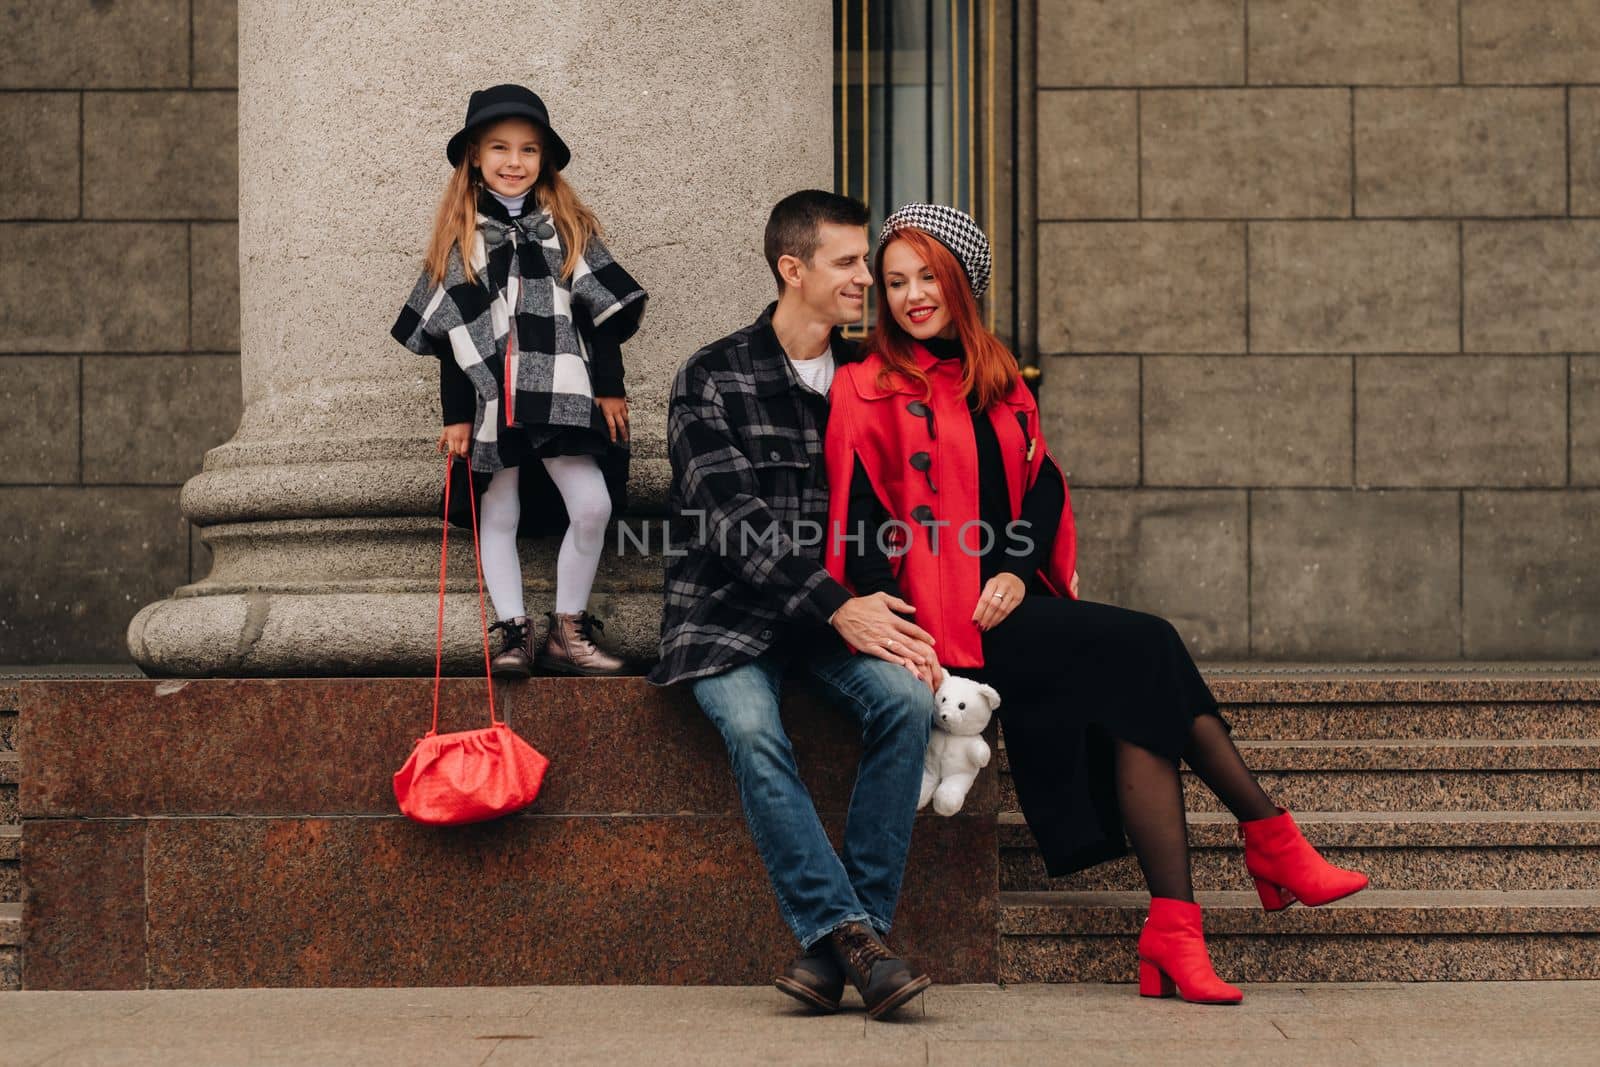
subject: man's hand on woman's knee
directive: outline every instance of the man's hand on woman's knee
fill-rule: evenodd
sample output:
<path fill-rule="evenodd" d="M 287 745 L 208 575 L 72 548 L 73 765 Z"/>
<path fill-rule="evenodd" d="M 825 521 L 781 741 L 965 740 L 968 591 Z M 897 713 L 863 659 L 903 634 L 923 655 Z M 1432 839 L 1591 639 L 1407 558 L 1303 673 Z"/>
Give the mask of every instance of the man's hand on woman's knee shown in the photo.
<path fill-rule="evenodd" d="M 902 615 L 914 614 L 915 607 L 900 598 L 881 592 L 851 599 L 836 611 L 829 621 L 844 640 L 857 650 L 906 667 L 932 686 L 938 671 L 938 662 L 931 635 Z"/>

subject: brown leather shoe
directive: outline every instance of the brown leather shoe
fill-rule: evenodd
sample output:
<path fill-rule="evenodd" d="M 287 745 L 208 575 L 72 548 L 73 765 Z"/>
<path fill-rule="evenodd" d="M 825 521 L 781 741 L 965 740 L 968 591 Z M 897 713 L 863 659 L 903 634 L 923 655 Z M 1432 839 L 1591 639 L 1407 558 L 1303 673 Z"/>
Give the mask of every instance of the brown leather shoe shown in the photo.
<path fill-rule="evenodd" d="M 815 1009 L 830 1013 L 839 1009 L 844 986 L 844 975 L 824 938 L 794 959 L 774 981 L 776 988 Z"/>
<path fill-rule="evenodd" d="M 930 986 L 932 981 L 927 975 L 914 975 L 906 961 L 895 956 L 870 928 L 863 923 L 851 922 L 836 928 L 826 939 L 837 961 L 860 995 L 871 1018 L 878 1019 L 901 1007 Z"/>
<path fill-rule="evenodd" d="M 550 611 L 547 615 L 549 627 L 545 643 L 536 661 L 540 668 L 555 673 L 588 676 L 607 676 L 623 674 L 627 668 L 626 662 L 596 645 L 593 639 L 593 630 L 603 630 L 603 624 L 586 612 L 570 614 Z"/>
<path fill-rule="evenodd" d="M 491 673 L 496 676 L 526 678 L 532 676 L 533 658 L 531 627 L 530 620 L 525 615 L 509 620 L 498 621 L 490 626 L 490 631 L 503 631 L 502 648 L 493 658 L 491 664 Z"/>

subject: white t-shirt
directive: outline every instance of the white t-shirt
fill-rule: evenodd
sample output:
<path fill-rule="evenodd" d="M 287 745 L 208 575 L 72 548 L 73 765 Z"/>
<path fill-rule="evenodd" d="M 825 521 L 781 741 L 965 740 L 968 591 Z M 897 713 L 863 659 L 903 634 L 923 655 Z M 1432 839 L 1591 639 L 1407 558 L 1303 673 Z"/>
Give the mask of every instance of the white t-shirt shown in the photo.
<path fill-rule="evenodd" d="M 788 357 L 797 376 L 804 387 L 823 396 L 827 395 L 835 375 L 836 363 L 831 348 L 821 356 L 806 360 L 798 360 Z"/>

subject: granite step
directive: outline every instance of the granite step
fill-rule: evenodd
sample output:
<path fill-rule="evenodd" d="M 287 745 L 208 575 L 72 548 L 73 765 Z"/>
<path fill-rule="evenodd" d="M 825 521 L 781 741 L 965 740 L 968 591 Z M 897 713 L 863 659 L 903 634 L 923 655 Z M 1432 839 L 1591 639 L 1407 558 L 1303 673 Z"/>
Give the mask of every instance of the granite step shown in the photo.
<path fill-rule="evenodd" d="M 22 927 L 21 905 L 17 903 L 0 903 L 0 992 L 21 990 L 21 949 Z"/>
<path fill-rule="evenodd" d="M 1600 771 L 1499 772 L 1378 771 L 1262 772 L 1256 775 L 1262 786 L 1276 802 L 1294 811 L 1321 809 L 1394 812 L 1415 811 L 1467 811 L 1471 810 L 1520 811 L 1600 810 Z M 1184 774 L 1185 805 L 1190 812 L 1221 812 L 1225 807 L 1197 778 Z M 1000 775 L 1002 809 L 1020 808 L 1010 775 Z"/>
<path fill-rule="evenodd" d="M 21 901 L 20 870 L 21 827 L 16 825 L 0 827 L 0 903 L 11 903 Z"/>
<path fill-rule="evenodd" d="M 21 875 L 20 867 L 21 833 L 19 806 L 20 758 L 17 752 L 19 689 L 14 683 L 0 681 L 0 991 L 20 989 Z"/>
<path fill-rule="evenodd" d="M 21 771 L 19 754 L 14 751 L 0 751 L 0 826 L 20 823 L 19 796 L 19 784 Z"/>
<path fill-rule="evenodd" d="M 17 726 L 19 717 L 20 697 L 20 685 L 14 680 L 0 676 L 0 751 L 10 751 L 16 749 Z"/>
<path fill-rule="evenodd" d="M 1257 778 L 1273 800 L 1291 810 L 1332 809 L 1400 812 L 1404 811 L 1527 810 L 1600 810 L 1600 770 L 1549 771 L 1369 771 L 1261 772 Z M 1186 773 L 1184 783 L 1187 808 L 1192 811 L 1222 811 L 1223 805 L 1201 782 Z"/>
<path fill-rule="evenodd" d="M 533 808 L 512 818 L 444 831 L 411 823 L 395 812 L 392 774 L 412 750 L 431 703 L 432 679 L 319 679 L 34 681 L 22 686 L 28 776 L 26 984 L 34 989 L 171 987 L 764 983 L 793 949 L 743 818 L 722 740 L 682 686 L 662 691 L 637 678 L 538 678 L 497 687 L 496 709 L 543 752 L 553 767 Z M 919 817 L 896 917 L 897 944 L 918 959 L 939 947 L 929 969 L 938 982 L 994 981 L 997 782 L 991 777 L 972 793 L 969 815 Z M 851 717 L 798 690 L 785 703 L 803 777 L 826 828 L 836 836 L 845 821 L 860 751 L 859 729 Z M 481 728 L 485 712 L 483 680 L 451 677 L 441 687 L 441 728 Z"/>
<path fill-rule="evenodd" d="M 1446 739 L 1270 740 L 1241 741 L 1237 746 L 1251 767 L 1266 770 L 1539 770 L 1600 769 L 1600 738 L 1542 739 Z"/>
<path fill-rule="evenodd" d="M 1600 812 L 1296 812 L 1296 821 L 1331 862 L 1367 872 L 1375 889 L 1420 890 L 1560 890 L 1593 888 L 1600 870 Z M 1050 879 L 1020 812 L 1004 812 L 999 817 L 1001 890 L 1132 891 L 1143 889 L 1143 879 L 1131 855 L 1058 879 Z M 1195 886 L 1201 890 L 1250 890 L 1235 821 L 1226 813 L 1191 813 L 1189 830 Z"/>
<path fill-rule="evenodd" d="M 1513 702 L 1242 704 L 1223 708 L 1236 740 L 1494 739 L 1600 738 L 1600 701 L 1525 701 Z"/>
<path fill-rule="evenodd" d="M 1205 664 L 1201 671 L 1218 702 L 1228 708 L 1253 704 L 1294 705 L 1388 703 L 1447 703 L 1600 702 L 1600 670 L 1593 661 L 1562 663 L 1471 663 L 1454 661 L 1433 663 L 1317 664 Z"/>
<path fill-rule="evenodd" d="M 1425 739 L 1311 740 L 1240 740 L 1236 745 L 1250 768 L 1260 771 L 1439 770 L 1600 770 L 1600 738 L 1492 739 Z M 1009 773 L 1009 755 L 1002 745 L 999 764 L 1003 773 Z"/>
<path fill-rule="evenodd" d="M 1292 810 L 1405 811 L 1523 811 L 1600 810 L 1600 767 L 1582 765 L 1600 755 L 1600 744 L 1550 741 L 1542 750 L 1520 745 L 1521 751 L 1502 759 L 1506 745 L 1464 746 L 1433 742 L 1407 752 L 1390 745 L 1390 754 L 1367 752 L 1350 758 L 1360 766 L 1337 766 L 1351 745 L 1330 746 L 1322 750 L 1282 747 L 1270 752 L 1253 748 L 1245 753 L 1264 789 L 1280 804 Z M 1186 807 L 1191 811 L 1223 811 L 1223 805 L 1196 777 L 1183 773 Z M 1002 810 L 1020 808 L 1004 758 L 998 760 Z M 1271 769 L 1272 763 L 1301 763 L 1299 767 Z M 1441 753 L 1456 764 L 1452 767 L 1428 766 L 1434 762 L 1446 762 Z M 1382 765 L 1391 756 L 1400 766 Z M 1400 757 L 1409 757 L 1414 765 L 1405 765 Z M 1517 761 L 1535 766 L 1508 766 Z"/>
<path fill-rule="evenodd" d="M 1265 915 L 1244 873 L 1234 822 L 1201 784 L 1186 777 L 1196 874 L 1219 971 L 1239 981 L 1423 980 L 1600 977 L 1600 684 L 1591 678 L 1361 678 L 1214 678 L 1241 747 L 1273 796 L 1288 806 L 1331 859 L 1369 871 L 1375 887 L 1329 908 Z M 161 698 L 163 727 L 184 717 L 210 724 L 219 714 L 243 747 L 258 743 L 259 710 L 307 715 L 334 703 L 372 718 L 347 724 L 354 737 L 387 736 L 391 705 L 415 703 L 408 682 L 211 682 L 155 693 L 136 679 L 113 693 L 86 686 L 40 702 L 58 717 L 29 719 L 31 767 L 61 769 L 48 795 L 71 805 L 75 834 L 102 831 L 94 815 L 144 809 L 154 775 L 177 800 L 151 820 L 169 846 L 194 850 L 215 885 L 237 880 L 231 857 L 268 853 L 278 838 L 254 839 L 255 821 L 226 818 L 243 795 L 282 831 L 340 835 L 333 857 L 357 847 L 388 855 L 389 822 L 305 816 L 308 795 L 336 811 L 388 811 L 388 786 L 365 773 L 383 758 L 352 759 L 335 802 L 320 777 L 291 790 L 276 781 L 245 790 L 233 779 L 197 783 L 182 761 L 132 761 L 112 783 L 82 777 L 71 757 L 84 720 L 106 733 L 90 750 L 129 752 L 114 735 Z M 1134 942 L 1148 902 L 1132 859 L 1114 861 L 1068 879 L 1048 880 L 1019 813 L 987 818 L 986 856 L 999 858 L 999 972 L 993 972 L 997 938 L 992 924 L 982 937 L 991 977 L 1006 981 L 1132 981 Z M 661 751 L 683 758 L 686 734 L 702 746 L 674 810 L 719 813 L 738 848 L 747 844 L 732 798 L 695 780 L 707 756 L 721 751 L 698 714 L 628 680 L 582 683 L 581 698 L 563 682 L 515 687 L 508 699 L 570 767 L 612 756 L 618 748 L 561 725 L 560 709 L 581 703 L 585 722 L 612 714 L 631 745 L 655 728 Z M 553 827 L 581 843 L 604 831 L 592 811 L 644 810 L 577 775 L 546 789 L 544 821 L 510 827 L 524 834 Z M 284 941 L 267 921 L 228 934 L 259 949 L 216 971 L 214 952 L 185 974 L 198 983 L 291 984 L 305 981 L 293 960 L 272 971 L 258 962 Z M 20 951 L 16 828 L 0 825 L 0 989 L 17 987 Z M 17 821 L 17 702 L 0 679 L 0 824 Z M 983 805 L 1017 806 L 1003 745 Z M 394 961 L 384 958 L 339 978 L 353 984 L 395 974 Z M 627 972 L 627 980 L 682 981 L 651 963 Z M 365 886 L 351 886 L 351 916 L 368 906 Z M 673 780 L 670 761 L 646 775 L 653 783 Z M 435 985 L 456 980 L 446 968 L 423 976 Z M 170 903 L 210 915 L 181 893 Z M 121 697 L 116 716 L 104 714 L 107 695 Z M 849 782 L 830 778 L 823 788 L 845 793 Z M 507 965 L 506 975 L 525 982 L 528 971 Z M 456 705 L 477 690 L 456 685 Z M 824 759 L 820 766 L 851 767 L 849 760 Z M 699 883 L 685 899 L 700 900 L 707 889 Z"/>
<path fill-rule="evenodd" d="M 1217 971 L 1229 980 L 1247 982 L 1600 979 L 1600 891 L 1410 891 L 1373 889 L 1319 909 L 1296 907 L 1277 913 L 1264 913 L 1254 892 L 1203 892 L 1196 895 L 1204 910 L 1207 939 Z M 1002 983 L 1131 981 L 1135 976 L 1137 934 L 1148 910 L 1148 895 L 1136 892 L 1005 892 L 1000 895 L 1001 977 Z"/>

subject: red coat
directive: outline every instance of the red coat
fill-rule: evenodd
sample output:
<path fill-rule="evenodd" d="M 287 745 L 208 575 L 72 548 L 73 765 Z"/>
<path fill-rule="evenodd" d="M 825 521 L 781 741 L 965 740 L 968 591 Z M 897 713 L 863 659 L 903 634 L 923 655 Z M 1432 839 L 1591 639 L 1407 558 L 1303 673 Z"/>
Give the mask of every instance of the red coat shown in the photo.
<path fill-rule="evenodd" d="M 971 620 L 982 589 L 981 558 L 971 550 L 981 543 L 981 528 L 974 527 L 958 542 L 962 525 L 979 520 L 977 448 L 965 399 L 960 393 L 961 361 L 939 360 L 917 345 L 917 362 L 930 379 L 936 436 L 930 440 L 926 420 L 906 408 L 921 396 L 917 386 L 894 374 L 885 390 L 876 383 L 884 362 L 877 354 L 839 368 L 831 391 L 825 454 L 830 493 L 829 534 L 825 548 L 825 563 L 831 576 L 849 586 L 844 572 L 846 542 L 850 488 L 857 456 L 891 518 L 907 524 L 904 554 L 891 556 L 891 565 L 904 597 L 918 609 L 913 620 L 935 637 L 940 662 L 947 667 L 982 667 L 982 633 Z M 1020 379 L 1005 398 L 988 411 L 1003 456 L 1012 520 L 1019 517 L 1023 495 L 1038 477 L 1046 455 L 1036 401 Z M 1075 564 L 1075 527 L 1068 495 L 1050 554 L 1039 574 L 1054 595 L 1067 596 Z M 909 466 L 912 454 L 928 451 L 937 494 L 929 489 L 927 477 Z M 911 517 L 918 507 L 931 508 L 934 523 L 949 523 L 931 530 Z"/>

